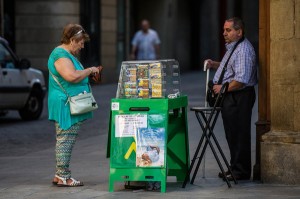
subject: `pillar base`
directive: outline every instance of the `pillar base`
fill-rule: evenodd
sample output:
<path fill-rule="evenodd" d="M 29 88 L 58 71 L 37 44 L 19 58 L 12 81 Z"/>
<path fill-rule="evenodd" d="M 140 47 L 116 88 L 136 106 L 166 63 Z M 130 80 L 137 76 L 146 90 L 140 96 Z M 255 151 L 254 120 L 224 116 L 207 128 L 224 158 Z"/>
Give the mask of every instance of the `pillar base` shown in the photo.
<path fill-rule="evenodd" d="M 269 183 L 274 183 L 296 185 L 300 185 L 300 158 L 299 154 L 300 150 L 300 132 L 269 132 L 262 136 L 261 149 L 261 178 L 262 182 Z"/>
<path fill-rule="evenodd" d="M 261 163 L 260 156 L 260 152 L 261 148 L 260 143 L 261 145 L 262 136 L 266 133 L 270 131 L 270 121 L 264 120 L 260 120 L 256 122 L 256 160 L 255 164 L 253 168 L 253 180 L 256 181 L 260 181 L 261 179 L 261 170 L 260 161 Z"/>

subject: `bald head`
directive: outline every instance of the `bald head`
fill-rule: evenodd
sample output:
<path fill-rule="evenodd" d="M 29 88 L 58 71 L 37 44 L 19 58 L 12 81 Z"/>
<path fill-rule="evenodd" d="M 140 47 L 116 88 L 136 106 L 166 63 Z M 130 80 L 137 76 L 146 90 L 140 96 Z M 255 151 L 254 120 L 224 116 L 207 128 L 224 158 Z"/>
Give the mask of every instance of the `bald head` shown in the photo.
<path fill-rule="evenodd" d="M 142 20 L 141 24 L 141 28 L 143 32 L 147 33 L 149 28 L 150 28 L 150 24 L 148 20 Z"/>

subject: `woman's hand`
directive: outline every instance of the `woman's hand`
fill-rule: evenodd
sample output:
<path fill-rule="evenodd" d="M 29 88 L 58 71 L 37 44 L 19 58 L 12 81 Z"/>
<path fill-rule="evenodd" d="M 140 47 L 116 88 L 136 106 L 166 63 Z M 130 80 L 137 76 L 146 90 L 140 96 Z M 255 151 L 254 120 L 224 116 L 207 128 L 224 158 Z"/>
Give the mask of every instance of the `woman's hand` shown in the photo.
<path fill-rule="evenodd" d="M 90 75 L 91 79 L 96 83 L 100 83 L 102 79 L 101 77 L 101 73 L 103 69 L 103 68 L 102 66 L 99 66 L 95 67 L 91 67 L 91 70 L 93 70 Z"/>
<path fill-rule="evenodd" d="M 89 68 L 91 72 L 90 74 L 91 76 L 96 75 L 100 73 L 101 73 L 101 72 L 103 68 L 103 66 L 99 65 L 101 66 L 93 66 Z"/>
<path fill-rule="evenodd" d="M 99 73 L 99 71 L 98 67 L 93 66 L 87 69 L 91 70 L 90 71 L 89 77 L 90 76 L 91 76 L 95 75 Z"/>

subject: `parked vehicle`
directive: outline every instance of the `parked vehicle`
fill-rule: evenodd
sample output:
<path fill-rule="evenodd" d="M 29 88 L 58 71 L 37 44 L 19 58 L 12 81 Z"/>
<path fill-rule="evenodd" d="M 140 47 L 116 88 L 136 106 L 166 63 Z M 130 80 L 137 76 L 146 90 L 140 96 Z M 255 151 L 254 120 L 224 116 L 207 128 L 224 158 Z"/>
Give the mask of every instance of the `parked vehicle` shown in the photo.
<path fill-rule="evenodd" d="M 18 110 L 19 114 L 23 120 L 35 120 L 39 118 L 42 112 L 43 108 L 43 102 L 46 91 L 45 79 L 41 71 L 36 69 L 31 68 L 30 60 L 26 59 L 19 59 L 16 54 L 12 51 L 7 42 L 4 38 L 0 37 L 0 116 L 4 115 L 10 110 Z"/>

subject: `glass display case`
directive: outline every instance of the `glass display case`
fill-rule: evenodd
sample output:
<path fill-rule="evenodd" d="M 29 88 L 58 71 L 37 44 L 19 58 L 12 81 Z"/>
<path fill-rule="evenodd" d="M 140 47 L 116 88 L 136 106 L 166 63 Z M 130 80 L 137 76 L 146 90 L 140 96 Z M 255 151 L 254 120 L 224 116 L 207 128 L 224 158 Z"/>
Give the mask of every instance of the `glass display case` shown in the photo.
<path fill-rule="evenodd" d="M 180 83 L 180 70 L 178 61 L 171 59 L 166 60 L 155 60 L 151 61 L 147 60 L 143 61 L 126 61 L 122 62 L 120 73 L 116 98 L 123 98 L 127 99 L 138 98 L 142 99 L 149 98 L 167 98 L 167 97 L 171 98 L 174 96 L 179 97 L 181 92 Z"/>

